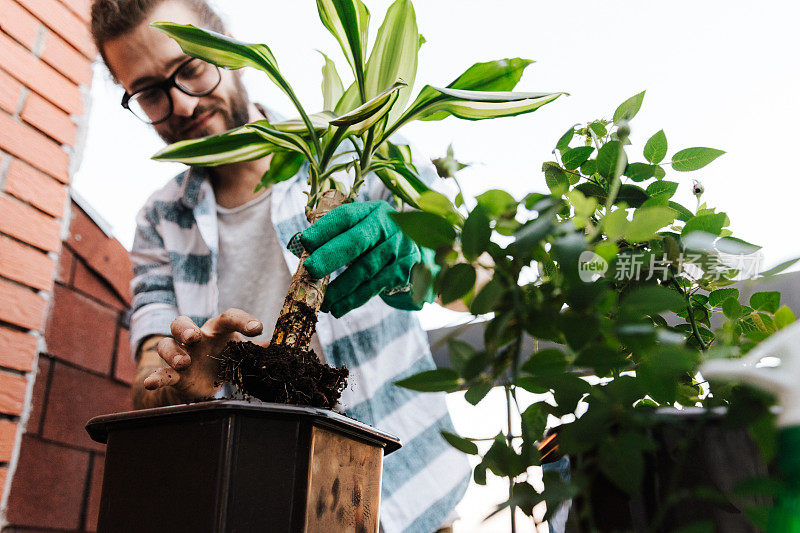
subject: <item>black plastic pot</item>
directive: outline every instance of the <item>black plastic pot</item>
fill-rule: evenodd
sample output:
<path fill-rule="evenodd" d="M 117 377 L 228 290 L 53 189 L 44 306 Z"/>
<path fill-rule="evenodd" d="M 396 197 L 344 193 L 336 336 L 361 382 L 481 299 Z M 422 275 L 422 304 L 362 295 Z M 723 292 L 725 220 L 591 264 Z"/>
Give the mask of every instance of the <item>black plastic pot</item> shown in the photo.
<path fill-rule="evenodd" d="M 400 448 L 399 439 L 329 410 L 233 400 L 219 400 L 194 404 L 156 408 L 95 417 L 85 426 L 93 440 L 107 444 L 98 529 L 100 533 L 192 532 L 199 533 L 378 531 L 378 517 L 383 456 Z"/>

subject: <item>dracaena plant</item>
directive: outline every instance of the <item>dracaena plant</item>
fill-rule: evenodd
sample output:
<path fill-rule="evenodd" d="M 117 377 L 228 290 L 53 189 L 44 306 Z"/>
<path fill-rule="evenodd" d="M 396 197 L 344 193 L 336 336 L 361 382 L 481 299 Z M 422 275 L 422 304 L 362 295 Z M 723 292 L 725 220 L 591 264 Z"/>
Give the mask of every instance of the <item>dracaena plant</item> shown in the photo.
<path fill-rule="evenodd" d="M 446 205 L 425 200 L 431 193 L 421 193 L 422 212 L 400 213 L 397 220 L 405 232 L 419 243 L 437 249 L 438 275 L 418 269 L 415 287 L 422 293 L 430 282 L 445 303 L 461 298 L 475 316 L 488 316 L 482 346 L 474 347 L 458 338 L 459 329 L 447 338 L 451 367 L 419 373 L 397 383 L 419 391 L 465 391 L 466 401 L 477 406 L 495 385 L 505 387 L 509 427 L 514 414 L 521 419 L 521 430 L 512 434 L 511 428 L 494 436 L 442 434 L 455 448 L 477 457 L 473 480 L 485 485 L 487 470 L 508 480 L 509 499 L 498 508 L 519 508 L 530 516 L 535 505 L 546 500 L 549 515 L 563 499 L 583 495 L 577 514 L 586 531 L 604 527 L 593 522 L 590 493 L 599 475 L 632 497 L 639 492 L 645 469 L 645 454 L 656 447 L 649 433 L 655 408 L 665 406 L 728 406 L 730 420 L 751 430 L 768 456 L 773 432 L 768 400 L 743 387 L 718 385 L 710 390 L 697 373 L 699 363 L 710 357 L 737 357 L 796 319 L 777 292 L 756 292 L 744 303 L 733 284 L 738 273 L 752 274 L 759 247 L 732 236 L 727 215 L 701 201 L 702 186 L 681 176 L 704 167 L 724 152 L 702 147 L 680 149 L 667 160 L 668 144 L 663 129 L 647 139 L 640 162 L 628 161 L 630 121 L 639 110 L 645 94 L 641 93 L 625 101 L 608 120 L 596 120 L 570 129 L 556 142 L 553 161 L 545 162 L 542 171 L 549 193 L 533 192 L 518 200 L 502 189 L 491 189 L 472 199 L 457 197 L 458 216 Z M 571 482 L 552 472 L 545 475 L 545 492 L 538 493 L 527 474 L 550 448 L 542 437 L 548 421 L 577 413 L 578 418 L 559 427 L 559 451 L 572 457 Z M 694 493 L 670 493 L 666 487 L 652 531 L 661 530 L 659 522 Z M 522 407 L 518 401 L 518 390 L 552 394 L 552 401 Z M 450 152 L 436 164 L 442 175 L 452 177 L 462 166 Z M 672 198 L 680 187 L 696 195 L 696 205 L 687 207 Z M 492 279 L 481 288 L 476 287 L 477 270 L 489 271 Z M 790 261 L 760 275 L 774 275 L 794 262 Z M 525 352 L 525 336 L 533 337 L 535 349 Z M 721 327 L 712 329 L 712 315 L 721 319 Z M 479 452 L 480 441 L 492 442 Z"/>
<path fill-rule="evenodd" d="M 291 120 L 276 122 L 258 120 L 219 135 L 175 143 L 155 154 L 154 159 L 198 166 L 214 166 L 257 159 L 272 154 L 270 165 L 259 186 L 263 187 L 292 177 L 307 162 L 309 191 L 305 215 L 312 223 L 338 204 L 355 199 L 367 173 L 375 172 L 400 203 L 417 209 L 421 193 L 427 191 L 410 157 L 408 146 L 391 142 L 391 135 L 413 120 L 433 121 L 452 116 L 470 121 L 527 114 L 558 98 L 561 93 L 512 92 L 531 60 L 512 58 L 475 64 L 444 88 L 426 85 L 408 105 L 416 75 L 418 51 L 424 40 L 418 31 L 414 9 L 409 0 L 396 0 L 389 8 L 369 52 L 367 47 L 370 13 L 361 0 L 317 0 L 319 18 L 340 45 L 354 79 L 346 90 L 332 60 L 325 56 L 322 70 L 323 110 L 309 114 L 280 70 L 267 44 L 250 44 L 192 26 L 164 22 L 153 25 L 177 41 L 186 54 L 228 69 L 251 67 L 262 71 L 289 97 L 299 116 Z M 314 280 L 303 269 L 303 254 L 270 344 L 306 350 L 316 320 L 299 322 L 293 318 L 301 306 L 317 315 L 328 279 Z M 350 187 L 337 177 L 346 171 L 354 178 Z"/>

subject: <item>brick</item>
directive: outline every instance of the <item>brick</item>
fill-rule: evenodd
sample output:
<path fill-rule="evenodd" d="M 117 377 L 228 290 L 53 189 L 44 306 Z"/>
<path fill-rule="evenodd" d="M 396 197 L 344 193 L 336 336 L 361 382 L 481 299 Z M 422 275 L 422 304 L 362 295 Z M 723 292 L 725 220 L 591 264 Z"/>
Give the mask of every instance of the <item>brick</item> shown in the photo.
<path fill-rule="evenodd" d="M 60 182 L 26 164 L 18 159 L 12 159 L 6 178 L 6 192 L 20 199 L 57 218 L 63 217 L 67 193 L 67 188 Z"/>
<path fill-rule="evenodd" d="M 6 420 L 0 420 L 0 462 L 9 462 L 12 455 L 16 437 L 18 427 L 17 423 Z"/>
<path fill-rule="evenodd" d="M 131 384 L 134 380 L 137 372 L 137 368 L 131 357 L 129 333 L 127 328 L 120 328 L 118 338 L 115 362 L 115 370 L 114 374 L 115 378 L 126 383 Z"/>
<path fill-rule="evenodd" d="M 28 125 L 13 119 L 5 113 L 0 113 L 0 148 L 24 160 L 28 163 L 64 183 L 69 182 L 69 156 L 58 144 Z"/>
<path fill-rule="evenodd" d="M 74 288 L 113 308 L 120 310 L 125 310 L 127 306 L 116 294 L 114 290 L 104 279 L 104 278 L 91 270 L 81 260 L 77 260 L 74 272 L 72 284 Z"/>
<path fill-rule="evenodd" d="M 75 266 L 76 258 L 75 254 L 64 245 L 62 248 L 56 273 L 56 281 L 65 285 L 71 286 L 73 274 Z"/>
<path fill-rule="evenodd" d="M 0 500 L 4 495 L 4 489 L 8 472 L 8 468 L 6 467 L 0 467 Z"/>
<path fill-rule="evenodd" d="M 87 531 L 93 532 L 97 530 L 97 524 L 99 516 L 103 480 L 105 455 L 97 454 L 93 459 L 90 483 L 90 490 L 87 504 L 86 521 L 84 528 Z"/>
<path fill-rule="evenodd" d="M 60 143 L 75 147 L 77 126 L 67 114 L 35 93 L 31 93 L 26 100 L 20 116 L 26 122 Z"/>
<path fill-rule="evenodd" d="M 52 32 L 47 32 L 41 53 L 39 57 L 74 83 L 80 86 L 90 86 L 92 79 L 92 74 L 91 61 L 62 39 L 56 34 Z"/>
<path fill-rule="evenodd" d="M 58 2 L 42 2 L 42 0 L 16 0 L 23 6 L 46 25 L 74 46 L 89 59 L 93 59 L 96 54 L 86 23 L 64 5 Z"/>
<path fill-rule="evenodd" d="M 41 25 L 39 21 L 17 3 L 13 0 L 0 0 L 0 13 L 2 13 L 2 17 L 0 17 L 0 29 L 22 44 L 30 50 L 32 50 L 36 41 Z"/>
<path fill-rule="evenodd" d="M 90 453 L 71 449 L 41 440 L 34 436 L 23 435 L 19 458 L 13 484 L 9 495 L 6 519 L 10 526 L 22 526 L 57 529 L 75 530 L 79 529 L 84 490 L 90 457 Z"/>
<path fill-rule="evenodd" d="M 52 276 L 54 268 L 54 261 L 46 254 L 32 247 L 13 240 L 0 234 L 0 276 L 14 280 L 36 289 L 49 291 L 52 286 Z"/>
<path fill-rule="evenodd" d="M 30 410 L 28 420 L 25 429 L 25 434 L 40 435 L 46 405 L 47 391 L 49 384 L 49 376 L 51 368 L 53 364 L 53 359 L 45 356 L 40 356 L 37 363 L 37 372 L 32 393 Z"/>
<path fill-rule="evenodd" d="M 4 71 L 0 70 L 0 109 L 6 111 L 11 114 L 15 114 L 17 109 L 23 87 L 22 84 L 14 79 Z"/>
<path fill-rule="evenodd" d="M 19 331 L 0 326 L 0 366 L 26 372 L 32 370 L 34 358 L 36 354 L 37 340 L 33 335 Z"/>
<path fill-rule="evenodd" d="M 115 335 L 119 313 L 71 290 L 55 284 L 53 295 L 53 305 L 47 321 L 44 334 L 48 353 L 54 356 L 71 362 L 82 367 L 104 374 L 109 374 L 115 347 Z"/>
<path fill-rule="evenodd" d="M 93 441 L 85 430 L 85 423 L 92 418 L 100 415 L 131 410 L 129 387 L 79 369 L 67 366 L 55 360 L 52 380 L 49 389 L 42 434 L 43 438 L 74 446 L 102 451 L 105 445 Z"/>
<path fill-rule="evenodd" d="M 67 6 L 77 15 L 83 20 L 88 23 L 91 19 L 91 0 L 60 0 L 62 4 Z"/>
<path fill-rule="evenodd" d="M 60 234 L 60 225 L 59 221 L 27 204 L 7 196 L 0 194 L 0 232 L 4 233 L 46 251 L 58 251 L 61 245 Z"/>
<path fill-rule="evenodd" d="M 127 305 L 130 305 L 130 281 L 132 277 L 132 268 L 127 250 L 115 239 L 108 237 L 91 219 L 83 210 L 73 203 L 71 211 L 70 236 L 65 241 L 72 250 L 85 261 L 92 270 L 100 273 Z"/>
<path fill-rule="evenodd" d="M 21 375 L 0 371 L 0 413 L 17 416 L 21 414 L 23 410 L 27 385 L 27 380 Z"/>
<path fill-rule="evenodd" d="M 0 320 L 24 328 L 40 331 L 44 324 L 45 312 L 47 302 L 39 295 L 31 290 L 0 278 Z"/>
<path fill-rule="evenodd" d="M 32 90 L 46 98 L 68 113 L 78 116 L 82 111 L 83 105 L 82 98 L 79 88 L 75 84 L 51 67 L 31 54 L 27 49 L 0 33 L 0 55 L 3 59 L 3 67 L 6 72 Z"/>

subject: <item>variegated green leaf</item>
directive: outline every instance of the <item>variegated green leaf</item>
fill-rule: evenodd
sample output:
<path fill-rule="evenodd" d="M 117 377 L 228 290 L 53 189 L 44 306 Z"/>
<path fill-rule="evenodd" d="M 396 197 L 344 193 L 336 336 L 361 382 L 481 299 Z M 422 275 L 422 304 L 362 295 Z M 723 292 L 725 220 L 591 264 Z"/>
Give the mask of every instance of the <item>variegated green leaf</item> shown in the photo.
<path fill-rule="evenodd" d="M 504 91 L 496 92 L 472 91 L 443 88 L 435 89 L 442 93 L 443 97 L 432 100 L 426 105 L 417 110 L 408 120 L 438 120 L 450 115 L 469 120 L 477 120 L 513 116 L 534 111 L 540 107 L 558 98 L 562 93 L 524 93 Z"/>
<path fill-rule="evenodd" d="M 323 104 L 323 109 L 332 111 L 334 110 L 344 91 L 342 83 L 335 66 L 332 60 L 324 53 L 320 52 L 326 62 L 322 68 L 322 82 Z"/>
<path fill-rule="evenodd" d="M 360 89 L 359 93 L 363 98 L 364 78 L 364 59 L 366 52 L 368 34 L 369 12 L 361 0 L 317 0 L 317 6 L 320 18 L 323 24 L 338 41 L 355 76 L 357 85 Z"/>
<path fill-rule="evenodd" d="M 380 120 L 385 117 L 395 102 L 397 98 L 399 90 L 405 86 L 405 82 L 397 81 L 390 87 L 385 90 L 381 93 L 357 108 L 329 122 L 332 126 L 347 127 L 345 135 L 355 134 L 360 135 L 370 127 Z"/>
<path fill-rule="evenodd" d="M 258 159 L 279 149 L 277 145 L 266 140 L 261 135 L 244 126 L 221 134 L 200 138 L 176 142 L 164 148 L 151 157 L 155 160 L 177 162 L 193 166 L 214 166 Z"/>
<path fill-rule="evenodd" d="M 411 0 L 396 0 L 389 8 L 377 35 L 365 69 L 365 92 L 367 98 L 371 98 L 399 79 L 408 84 L 399 93 L 396 103 L 389 115 L 389 121 L 393 122 L 401 113 L 410 96 L 417 69 L 418 50 L 422 42 L 417 28 L 415 12 Z"/>
<path fill-rule="evenodd" d="M 228 69 L 237 69 L 248 66 L 264 71 L 272 80 L 288 94 L 292 91 L 289 85 L 279 72 L 277 62 L 267 44 L 257 44 L 245 43 L 224 35 L 190 25 L 183 25 L 170 22 L 153 22 L 152 26 L 162 31 L 175 40 L 186 54 Z"/>
<path fill-rule="evenodd" d="M 528 59 L 518 58 L 507 58 L 487 62 L 475 63 L 457 78 L 449 84 L 447 88 L 478 91 L 510 91 L 517 85 L 524 71 L 533 61 Z M 385 138 L 408 121 L 413 120 L 417 113 L 435 100 L 443 97 L 442 93 L 427 84 L 408 108 L 390 127 L 384 137 Z M 339 104 L 348 97 L 346 92 Z M 444 118 L 447 114 L 441 114 L 438 118 Z"/>
<path fill-rule="evenodd" d="M 382 161 L 373 161 L 371 166 L 375 171 L 376 174 L 390 191 L 412 207 L 419 208 L 418 201 L 421 193 L 430 189 L 421 181 L 412 167 L 403 161 L 397 160 L 384 160 Z"/>
<path fill-rule="evenodd" d="M 307 143 L 297 134 L 280 131 L 274 128 L 270 123 L 265 120 L 255 121 L 244 126 L 252 129 L 267 141 L 285 150 L 293 151 L 301 153 L 310 161 L 314 160 L 311 149 Z"/>
<path fill-rule="evenodd" d="M 305 137 L 309 134 L 306 126 L 302 119 L 296 118 L 274 123 L 270 125 L 276 130 L 288 133 L 292 133 L 300 135 Z M 311 122 L 317 135 L 320 136 L 328 130 L 330 121 L 336 117 L 331 111 L 323 111 L 308 116 Z"/>

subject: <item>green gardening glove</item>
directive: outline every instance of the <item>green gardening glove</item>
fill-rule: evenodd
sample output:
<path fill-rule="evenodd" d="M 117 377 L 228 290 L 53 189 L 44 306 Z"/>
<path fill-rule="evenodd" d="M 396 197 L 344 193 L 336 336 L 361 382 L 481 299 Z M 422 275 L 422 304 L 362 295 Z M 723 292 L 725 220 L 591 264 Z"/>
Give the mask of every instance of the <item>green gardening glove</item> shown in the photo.
<path fill-rule="evenodd" d="M 349 265 L 346 270 L 329 284 L 321 308 L 322 312 L 329 312 L 338 318 L 367 302 L 371 298 L 379 294 L 386 303 L 396 308 L 414 310 L 421 309 L 422 303 L 412 301 L 410 280 L 412 268 L 421 261 L 438 270 L 433 261 L 433 252 L 419 246 L 402 232 L 390 215 L 395 210 L 385 201 L 370 201 L 344 204 L 333 209 L 299 235 L 303 248 L 310 253 L 303 265 L 311 276 L 318 279 L 328 275 L 340 268 Z M 424 301 L 433 301 L 433 293 L 430 289 Z"/>

